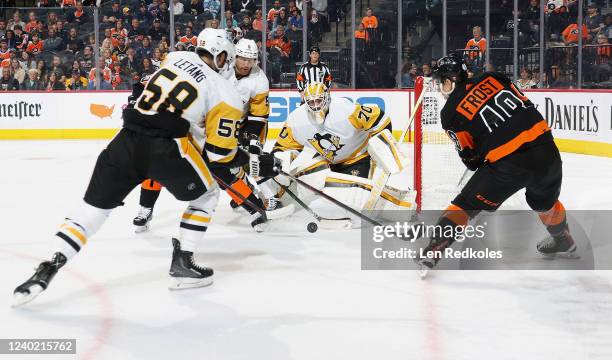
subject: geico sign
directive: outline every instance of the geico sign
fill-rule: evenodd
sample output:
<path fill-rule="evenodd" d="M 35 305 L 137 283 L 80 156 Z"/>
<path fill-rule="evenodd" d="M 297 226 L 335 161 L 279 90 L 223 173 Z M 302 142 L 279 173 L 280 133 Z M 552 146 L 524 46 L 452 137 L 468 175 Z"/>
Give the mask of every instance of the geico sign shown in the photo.
<path fill-rule="evenodd" d="M 283 96 L 269 96 L 270 108 L 269 122 L 283 122 L 287 120 L 288 115 L 300 105 L 301 100 L 299 96 L 291 96 L 287 97 Z M 341 96 L 353 102 L 357 102 L 363 105 L 377 105 L 385 112 L 385 101 L 383 98 L 370 96 L 359 97 L 354 100 L 350 97 L 346 96 Z"/>

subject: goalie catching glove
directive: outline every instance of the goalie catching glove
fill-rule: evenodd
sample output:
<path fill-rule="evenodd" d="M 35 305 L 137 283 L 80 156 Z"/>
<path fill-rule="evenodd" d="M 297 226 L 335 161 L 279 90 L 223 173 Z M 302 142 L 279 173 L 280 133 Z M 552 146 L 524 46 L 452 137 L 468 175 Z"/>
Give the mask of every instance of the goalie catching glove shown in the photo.
<path fill-rule="evenodd" d="M 278 175 L 279 171 L 278 171 L 281 164 L 281 161 L 272 154 L 268 153 L 263 153 L 260 155 L 251 155 L 249 163 L 249 175 L 253 177 L 273 177 Z"/>

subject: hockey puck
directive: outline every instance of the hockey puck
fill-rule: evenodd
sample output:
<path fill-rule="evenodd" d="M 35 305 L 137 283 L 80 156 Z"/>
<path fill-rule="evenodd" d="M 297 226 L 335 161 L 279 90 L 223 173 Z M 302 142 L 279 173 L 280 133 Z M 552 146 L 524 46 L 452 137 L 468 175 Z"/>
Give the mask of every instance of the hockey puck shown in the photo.
<path fill-rule="evenodd" d="M 314 222 L 310 222 L 309 224 L 308 222 L 307 228 L 308 232 L 313 233 L 315 233 L 318 229 L 318 225 Z"/>

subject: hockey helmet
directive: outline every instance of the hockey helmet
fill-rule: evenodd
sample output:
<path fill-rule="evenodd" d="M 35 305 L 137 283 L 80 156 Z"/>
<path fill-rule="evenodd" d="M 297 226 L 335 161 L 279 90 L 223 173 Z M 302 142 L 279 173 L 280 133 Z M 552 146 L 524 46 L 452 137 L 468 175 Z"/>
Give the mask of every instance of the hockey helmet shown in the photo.
<path fill-rule="evenodd" d="M 451 80 L 453 82 L 464 82 L 467 78 L 467 66 L 462 58 L 458 55 L 453 53 L 439 59 L 433 72 L 433 76 L 435 80 L 442 82 L 447 79 Z"/>
<path fill-rule="evenodd" d="M 213 62 L 214 70 L 219 71 L 219 72 L 224 70 L 234 61 L 235 52 L 233 43 L 228 40 L 224 30 L 213 29 L 211 28 L 206 28 L 200 32 L 197 39 L 196 52 L 199 54 L 203 51 L 207 52 L 213 56 Z M 224 52 L 226 53 L 226 59 L 224 67 L 219 67 L 218 60 L 218 56 Z"/>

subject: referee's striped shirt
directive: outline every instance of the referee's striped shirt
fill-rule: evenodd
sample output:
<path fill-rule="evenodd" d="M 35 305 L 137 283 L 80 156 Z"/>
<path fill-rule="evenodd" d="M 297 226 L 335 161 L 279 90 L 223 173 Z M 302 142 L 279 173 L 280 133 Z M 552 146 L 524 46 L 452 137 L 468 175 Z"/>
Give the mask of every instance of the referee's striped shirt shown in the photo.
<path fill-rule="evenodd" d="M 308 84 L 315 81 L 324 83 L 329 90 L 332 80 L 332 76 L 328 66 L 323 63 L 319 61 L 316 65 L 309 62 L 305 63 L 301 65 L 296 76 L 297 87 L 300 92 L 302 92 Z"/>

